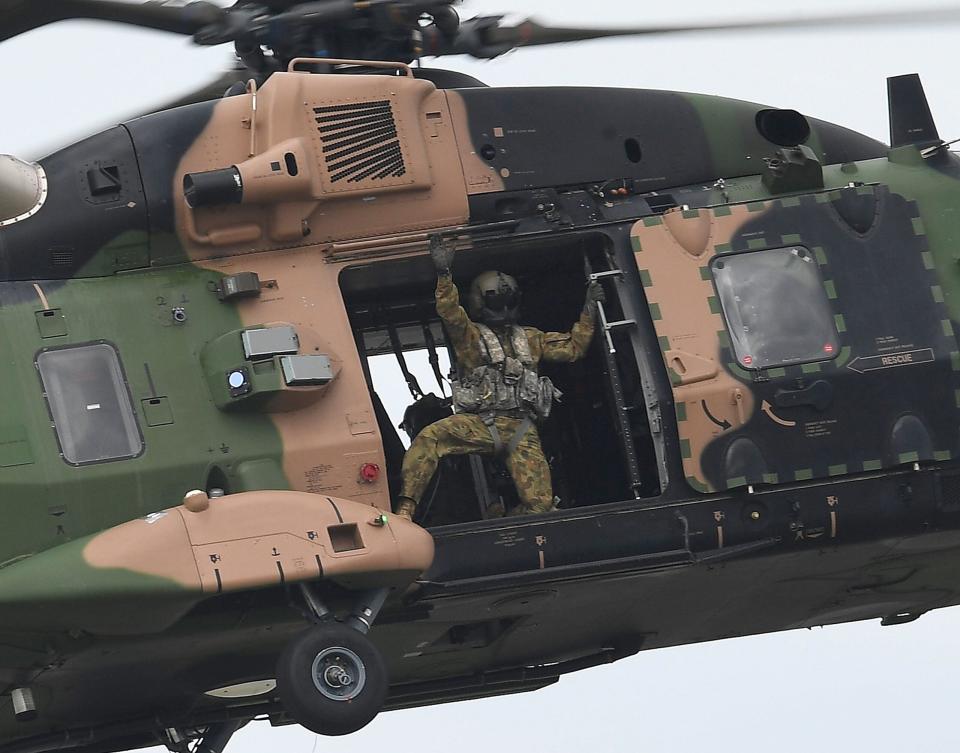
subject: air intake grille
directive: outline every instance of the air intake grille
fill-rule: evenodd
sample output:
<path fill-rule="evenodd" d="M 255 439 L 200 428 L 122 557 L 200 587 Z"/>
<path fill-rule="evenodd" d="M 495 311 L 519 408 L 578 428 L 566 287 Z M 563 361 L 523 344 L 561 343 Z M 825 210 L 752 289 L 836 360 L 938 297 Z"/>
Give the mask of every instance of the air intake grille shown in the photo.
<path fill-rule="evenodd" d="M 391 104 L 388 100 L 314 108 L 330 182 L 359 183 L 366 180 L 381 180 L 405 175 L 406 169 Z"/>

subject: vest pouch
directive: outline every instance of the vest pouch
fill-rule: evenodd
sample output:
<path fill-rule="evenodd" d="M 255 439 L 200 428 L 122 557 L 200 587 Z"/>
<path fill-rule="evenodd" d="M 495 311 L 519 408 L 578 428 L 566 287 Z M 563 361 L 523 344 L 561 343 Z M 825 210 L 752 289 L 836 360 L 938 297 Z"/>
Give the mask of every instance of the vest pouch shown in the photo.
<path fill-rule="evenodd" d="M 452 400 L 455 411 L 460 412 L 474 413 L 478 412 L 480 404 L 478 386 L 471 384 L 458 382 L 456 381 L 451 383 L 452 395 Z"/>
<path fill-rule="evenodd" d="M 539 377 L 534 371 L 526 370 L 520 385 L 520 396 L 524 407 L 532 411 L 541 421 L 546 419 L 550 414 L 554 398 L 559 396 L 559 392 L 548 377 Z"/>
<path fill-rule="evenodd" d="M 517 384 L 525 374 L 525 369 L 522 363 L 516 359 L 511 357 L 506 357 L 503 366 L 503 381 L 509 384 Z"/>
<path fill-rule="evenodd" d="M 502 411 L 517 410 L 520 406 L 520 402 L 517 395 L 517 387 L 516 383 L 508 383 L 501 379 L 498 379 L 496 385 L 496 399 L 495 410 Z"/>

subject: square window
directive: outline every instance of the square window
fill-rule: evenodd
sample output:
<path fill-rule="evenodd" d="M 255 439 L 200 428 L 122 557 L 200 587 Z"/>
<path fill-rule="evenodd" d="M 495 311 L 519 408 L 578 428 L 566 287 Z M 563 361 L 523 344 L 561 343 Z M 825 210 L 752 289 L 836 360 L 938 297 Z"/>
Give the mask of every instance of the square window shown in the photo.
<path fill-rule="evenodd" d="M 75 465 L 136 457 L 142 452 L 143 444 L 122 369 L 115 349 L 107 343 L 87 345 L 44 351 L 38 355 L 36 362 L 41 377 L 63 457 L 69 463 Z"/>
<path fill-rule="evenodd" d="M 717 257 L 712 261 L 711 266 L 732 345 L 740 365 L 749 369 L 760 369 L 832 359 L 838 355 L 839 339 L 834 320 L 834 313 L 827 296 L 817 262 L 808 249 L 799 246 Z"/>

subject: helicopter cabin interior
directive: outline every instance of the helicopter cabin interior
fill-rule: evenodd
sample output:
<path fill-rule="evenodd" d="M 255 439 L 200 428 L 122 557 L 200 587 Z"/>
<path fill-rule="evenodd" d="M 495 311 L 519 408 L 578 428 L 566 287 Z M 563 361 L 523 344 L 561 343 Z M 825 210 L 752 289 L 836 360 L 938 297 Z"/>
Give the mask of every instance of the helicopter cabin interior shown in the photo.
<path fill-rule="evenodd" d="M 340 275 L 340 283 L 372 398 L 384 447 L 391 498 L 398 497 L 405 444 L 426 426 L 451 414 L 449 382 L 456 377 L 455 359 L 435 307 L 436 274 L 428 256 L 388 259 L 347 267 Z M 561 510 L 659 495 L 659 478 L 636 358 L 631 347 L 610 348 L 599 326 L 585 358 L 573 364 L 541 364 L 540 373 L 551 378 L 564 395 L 539 431 L 551 472 L 554 492 Z M 581 314 L 588 273 L 610 267 L 606 246 L 608 238 L 598 233 L 544 241 L 475 243 L 472 249 L 458 252 L 452 273 L 463 303 L 472 277 L 487 269 L 497 269 L 516 277 L 522 290 L 520 324 L 548 331 L 568 332 Z M 516 490 L 502 462 L 488 456 L 445 457 L 418 507 L 417 521 L 427 527 L 481 520 L 492 503 L 500 501 L 508 511 L 517 504 Z M 397 359 L 396 379 L 391 384 L 374 377 L 370 361 L 378 356 Z M 406 362 L 418 351 L 429 359 L 434 378 L 420 385 Z M 400 427 L 390 419 L 384 403 L 406 393 L 409 402 Z M 609 290 L 604 305 L 606 318 L 622 318 L 619 301 L 611 299 Z M 442 373 L 442 364 L 450 363 L 450 373 Z"/>

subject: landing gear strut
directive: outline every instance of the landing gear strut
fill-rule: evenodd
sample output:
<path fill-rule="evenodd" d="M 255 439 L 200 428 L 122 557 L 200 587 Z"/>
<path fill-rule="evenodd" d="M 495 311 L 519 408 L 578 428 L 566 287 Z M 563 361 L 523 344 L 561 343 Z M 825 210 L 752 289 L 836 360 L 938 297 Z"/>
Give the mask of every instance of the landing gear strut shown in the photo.
<path fill-rule="evenodd" d="M 282 703 L 295 721 L 314 732 L 325 735 L 345 735 L 363 728 L 379 713 L 385 701 L 389 685 L 386 667 L 379 651 L 365 635 L 375 619 L 386 598 L 387 588 L 364 594 L 353 613 L 345 622 L 336 621 L 309 586 L 303 585 L 303 590 L 306 602 L 319 624 L 310 627 L 291 641 L 281 655 L 277 667 L 277 685 Z"/>

